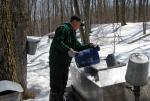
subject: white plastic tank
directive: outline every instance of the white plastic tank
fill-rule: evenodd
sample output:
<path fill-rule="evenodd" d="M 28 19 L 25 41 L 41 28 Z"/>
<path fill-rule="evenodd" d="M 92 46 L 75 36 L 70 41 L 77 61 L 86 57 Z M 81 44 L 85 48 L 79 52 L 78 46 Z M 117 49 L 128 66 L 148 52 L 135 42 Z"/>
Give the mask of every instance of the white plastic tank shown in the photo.
<path fill-rule="evenodd" d="M 148 80 L 149 63 L 149 59 L 148 56 L 144 55 L 146 54 L 138 53 L 134 53 L 130 55 L 127 69 L 126 76 L 125 75 L 126 82 L 127 82 L 132 85 L 135 86 L 143 86 L 147 84 Z"/>

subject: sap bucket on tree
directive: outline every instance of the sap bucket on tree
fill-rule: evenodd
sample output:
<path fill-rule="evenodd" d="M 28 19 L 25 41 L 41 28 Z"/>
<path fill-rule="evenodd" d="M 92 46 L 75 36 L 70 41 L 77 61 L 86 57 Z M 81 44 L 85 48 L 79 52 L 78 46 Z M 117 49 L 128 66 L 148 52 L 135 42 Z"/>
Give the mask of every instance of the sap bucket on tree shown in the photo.
<path fill-rule="evenodd" d="M 148 80 L 149 63 L 149 58 L 145 55 L 141 53 L 135 53 L 131 55 L 130 56 L 128 64 L 127 71 L 125 78 L 128 83 L 134 86 L 142 86 L 147 84 Z"/>
<path fill-rule="evenodd" d="M 97 48 L 92 48 L 86 49 L 82 51 L 77 54 L 76 53 L 75 60 L 78 67 L 84 67 L 96 64 L 100 62 L 100 59 L 98 51 L 100 50 L 99 46 L 95 47 Z"/>
<path fill-rule="evenodd" d="M 106 59 L 107 66 L 110 67 L 116 66 L 117 64 L 116 58 L 114 54 L 109 54 Z"/>
<path fill-rule="evenodd" d="M 2 80 L 4 81 L 0 81 L 0 101 L 21 101 L 22 97 L 21 96 L 22 91 L 23 93 L 23 89 L 20 84 L 17 83 L 12 81 Z"/>
<path fill-rule="evenodd" d="M 41 38 L 39 37 L 31 36 L 27 36 L 27 54 L 32 55 L 34 55 L 36 51 L 38 43 L 39 43 Z"/>

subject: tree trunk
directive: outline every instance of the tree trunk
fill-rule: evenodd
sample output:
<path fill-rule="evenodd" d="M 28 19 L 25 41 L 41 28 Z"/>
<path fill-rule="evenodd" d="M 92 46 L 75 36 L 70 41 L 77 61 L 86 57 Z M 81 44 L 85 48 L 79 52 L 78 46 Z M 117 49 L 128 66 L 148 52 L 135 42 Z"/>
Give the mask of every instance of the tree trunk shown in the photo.
<path fill-rule="evenodd" d="M 28 35 L 33 35 L 33 30 L 31 18 L 32 10 L 34 4 L 34 0 L 27 0 L 27 5 L 28 19 L 28 23 L 27 21 L 28 27 L 28 33 L 27 31 Z"/>
<path fill-rule="evenodd" d="M 134 0 L 134 4 L 133 11 L 133 20 L 135 23 L 136 19 L 136 10 L 137 12 L 136 7 L 136 0 Z"/>
<path fill-rule="evenodd" d="M 71 10 L 71 16 L 75 15 L 74 14 L 73 7 L 73 2 L 74 1 L 70 0 L 70 4 Z"/>
<path fill-rule="evenodd" d="M 72 0 L 74 1 L 74 5 L 75 13 L 77 16 L 81 17 L 80 14 L 78 3 L 78 1 L 76 0 Z M 86 43 L 86 40 L 83 27 L 80 28 L 80 33 L 81 39 L 84 44 Z"/>
<path fill-rule="evenodd" d="M 24 0 L 13 0 L 13 25 L 14 23 L 13 32 L 13 38 L 15 39 L 13 39 L 15 43 L 15 53 L 17 61 L 17 74 L 19 81 L 24 89 L 26 93 L 27 85 L 27 80 L 26 82 L 27 76 L 27 60 L 26 47 L 26 43 L 27 27 L 27 17 L 26 4 Z"/>
<path fill-rule="evenodd" d="M 80 16 L 79 6 L 78 5 L 78 1 L 76 0 L 72 0 L 74 1 L 74 5 L 75 13 L 77 16 Z"/>
<path fill-rule="evenodd" d="M 103 9 L 103 7 L 102 0 L 97 0 L 97 18 L 100 19 L 102 19 L 97 21 L 99 23 L 103 23 L 102 13 Z"/>
<path fill-rule="evenodd" d="M 0 39 L 1 43 L 0 41 L 0 50 L 1 48 L 0 53 L 0 80 L 9 80 L 18 82 L 17 73 L 17 65 L 15 53 L 15 49 L 14 46 L 15 48 L 13 37 L 13 27 L 12 27 L 13 25 L 12 18 L 13 20 L 12 15 L 12 0 L 3 0 L 2 2 L 1 0 L 1 5 L 4 5 L 0 7 L 0 11 L 1 15 L 0 13 L 1 18 L 0 18 L 2 23 L 0 25 L 0 33 L 1 31 Z"/>
<path fill-rule="evenodd" d="M 90 26 L 90 0 L 84 0 L 85 8 L 84 6 L 84 11 L 85 25 L 85 42 L 83 43 L 87 44 L 91 41 L 89 40 Z"/>
<path fill-rule="evenodd" d="M 41 9 L 40 13 L 41 19 L 40 18 L 41 28 L 41 36 L 44 32 L 44 13 L 43 9 L 44 7 L 43 0 L 41 0 Z"/>
<path fill-rule="evenodd" d="M 108 22 L 106 21 L 108 20 L 106 16 L 107 16 L 107 3 L 106 5 L 107 1 L 108 0 L 103 0 L 103 8 L 102 15 L 104 16 L 102 16 L 104 20 L 104 22 Z"/>
<path fill-rule="evenodd" d="M 120 1 L 116 0 L 116 21 L 118 24 L 119 20 L 119 2 Z"/>
<path fill-rule="evenodd" d="M 50 26 L 50 0 L 47 0 L 48 2 L 47 1 L 48 5 L 48 10 L 47 8 L 48 16 L 48 31 L 49 33 L 51 29 Z"/>
<path fill-rule="evenodd" d="M 121 0 L 121 17 L 122 15 L 121 24 L 122 26 L 126 25 L 126 21 L 125 8 L 125 0 Z"/>
<path fill-rule="evenodd" d="M 33 35 L 36 35 L 35 31 L 36 29 L 36 16 L 37 4 L 37 0 L 35 0 L 34 3 L 34 15 L 33 28 Z"/>
<path fill-rule="evenodd" d="M 63 4 L 62 0 L 60 0 L 60 6 L 61 18 L 61 23 L 62 25 L 64 21 L 63 8 Z"/>
<path fill-rule="evenodd" d="M 141 21 L 142 17 L 142 8 L 143 10 L 142 4 L 143 6 L 142 1 L 144 0 L 139 0 L 139 11 L 138 16 L 138 20 Z"/>
<path fill-rule="evenodd" d="M 143 18 L 143 34 L 146 34 L 146 0 L 143 0 L 142 6 Z"/>
<path fill-rule="evenodd" d="M 149 11 L 148 13 L 149 9 L 149 0 L 146 0 L 146 19 L 148 22 Z"/>
<path fill-rule="evenodd" d="M 23 0 L 4 0 L 0 3 L 4 6 L 1 6 L 0 11 L 0 18 L 2 22 L 0 25 L 0 47 L 0 80 L 10 80 L 15 81 L 21 84 L 25 91 L 26 91 L 27 85 L 26 78 L 27 74 L 27 70 L 26 66 L 27 62 L 26 49 L 26 25 L 27 19 L 25 5 L 25 1 Z"/>
<path fill-rule="evenodd" d="M 54 31 L 55 27 L 55 0 L 51 1 L 53 2 L 53 12 L 52 16 L 53 14 L 52 25 L 53 23 L 52 27 L 52 31 Z"/>
<path fill-rule="evenodd" d="M 94 0 L 92 0 L 92 2 L 90 10 L 90 30 L 92 27 L 93 20 L 94 10 Z"/>

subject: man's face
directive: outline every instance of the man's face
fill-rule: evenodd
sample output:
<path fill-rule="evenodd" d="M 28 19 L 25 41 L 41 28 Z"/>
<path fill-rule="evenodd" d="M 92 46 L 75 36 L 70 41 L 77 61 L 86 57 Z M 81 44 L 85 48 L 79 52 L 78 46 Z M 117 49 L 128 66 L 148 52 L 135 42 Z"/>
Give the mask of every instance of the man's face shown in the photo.
<path fill-rule="evenodd" d="M 71 24 L 74 30 L 76 30 L 80 28 L 81 22 L 75 20 L 71 22 Z"/>

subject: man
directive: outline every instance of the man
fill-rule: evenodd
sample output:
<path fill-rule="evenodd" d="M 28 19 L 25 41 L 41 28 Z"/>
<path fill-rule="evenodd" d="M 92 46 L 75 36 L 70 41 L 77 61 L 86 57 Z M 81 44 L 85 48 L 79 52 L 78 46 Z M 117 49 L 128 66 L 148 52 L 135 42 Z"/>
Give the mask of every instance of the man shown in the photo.
<path fill-rule="evenodd" d="M 81 19 L 77 16 L 72 16 L 70 22 L 71 23 L 66 23 L 60 26 L 56 29 L 55 35 L 52 42 L 50 50 L 50 58 L 49 56 L 50 62 L 50 88 L 51 86 L 50 95 L 50 101 L 64 101 L 64 97 L 63 97 L 65 90 L 68 78 L 68 74 L 69 68 L 72 58 L 73 57 L 74 57 L 76 53 L 83 50 L 88 48 L 95 47 L 95 45 L 94 44 L 82 45 L 79 42 L 76 37 L 76 30 L 80 28 L 83 24 L 81 23 Z"/>

